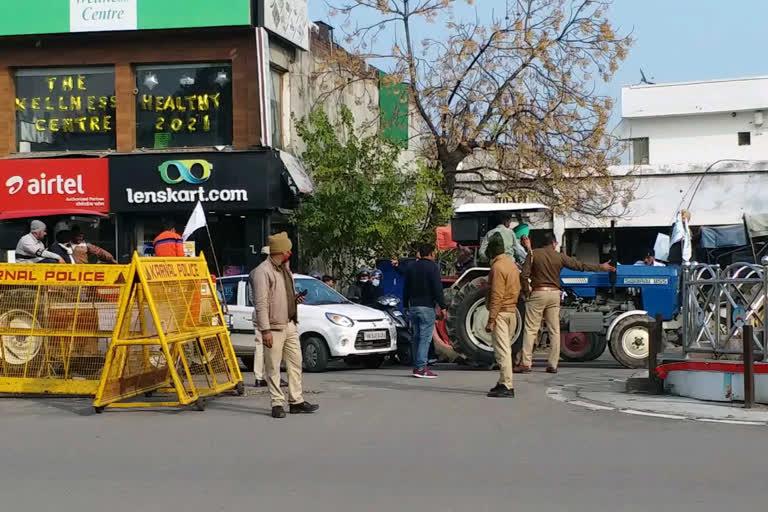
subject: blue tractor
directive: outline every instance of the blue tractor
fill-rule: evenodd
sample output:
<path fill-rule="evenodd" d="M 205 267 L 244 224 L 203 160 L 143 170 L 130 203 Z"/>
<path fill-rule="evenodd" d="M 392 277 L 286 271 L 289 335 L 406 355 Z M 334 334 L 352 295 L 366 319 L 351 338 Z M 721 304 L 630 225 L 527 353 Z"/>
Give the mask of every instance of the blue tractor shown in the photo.
<path fill-rule="evenodd" d="M 664 317 L 665 340 L 676 343 L 679 324 L 677 317 L 680 309 L 679 268 L 629 265 L 618 265 L 616 273 L 600 272 L 578 272 L 565 269 L 561 274 L 563 293 L 561 312 L 561 359 L 568 361 L 589 361 L 600 357 L 607 346 L 615 359 L 626 368 L 645 367 L 648 353 L 650 321 L 659 313 Z M 486 304 L 488 266 L 481 263 L 463 272 L 449 288 L 449 307 L 446 327 L 453 349 L 466 361 L 480 366 L 491 365 L 494 361 L 490 334 L 485 331 L 488 315 Z M 511 213 L 521 222 L 536 226 L 546 222 L 549 215 L 548 209 L 542 204 L 507 204 L 464 205 L 458 208 L 452 222 L 452 238 L 464 247 L 477 247 L 487 231 L 495 227 L 491 221 L 495 213 Z M 513 338 L 516 353 L 521 346 L 525 304 L 522 299 L 518 305 L 517 328 Z M 544 330 L 538 340 L 536 349 L 544 349 L 549 344 Z"/>

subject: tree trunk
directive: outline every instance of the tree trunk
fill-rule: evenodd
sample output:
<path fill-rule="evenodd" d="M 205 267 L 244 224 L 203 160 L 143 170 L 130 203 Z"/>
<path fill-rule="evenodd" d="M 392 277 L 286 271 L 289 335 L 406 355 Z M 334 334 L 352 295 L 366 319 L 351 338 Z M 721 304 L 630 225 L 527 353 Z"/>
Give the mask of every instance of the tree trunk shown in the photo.
<path fill-rule="evenodd" d="M 442 193 L 453 199 L 456 183 L 456 173 L 457 165 L 453 164 L 440 163 L 440 168 L 443 175 L 443 180 L 441 184 L 441 189 Z M 441 217 L 441 213 L 438 208 L 432 207 L 429 212 L 425 226 L 425 240 L 434 241 L 436 237 L 436 228 L 445 223 Z"/>

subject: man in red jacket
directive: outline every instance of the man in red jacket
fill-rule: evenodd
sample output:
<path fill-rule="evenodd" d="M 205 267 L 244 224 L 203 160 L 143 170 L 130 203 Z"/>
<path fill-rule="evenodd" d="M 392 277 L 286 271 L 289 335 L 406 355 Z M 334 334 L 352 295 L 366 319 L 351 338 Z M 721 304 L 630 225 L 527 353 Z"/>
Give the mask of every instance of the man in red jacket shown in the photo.
<path fill-rule="evenodd" d="M 164 231 L 157 236 L 153 241 L 155 257 L 185 257 L 182 237 L 177 232 L 174 224 L 171 220 L 163 223 Z"/>

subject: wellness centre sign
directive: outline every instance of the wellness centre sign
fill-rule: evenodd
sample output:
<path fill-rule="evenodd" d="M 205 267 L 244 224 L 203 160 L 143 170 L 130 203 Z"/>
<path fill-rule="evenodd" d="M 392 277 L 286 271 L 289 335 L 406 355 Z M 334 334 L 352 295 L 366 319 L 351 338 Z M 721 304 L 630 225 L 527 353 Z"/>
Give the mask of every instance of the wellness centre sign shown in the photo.
<path fill-rule="evenodd" d="M 142 30 L 247 25 L 251 25 L 251 11 L 250 0 L 144 0 L 25 0 L 14 3 L 12 15 L 0 17 L 0 36 L 129 30 Z M 4 3 L 11 0 L 0 0 Z"/>

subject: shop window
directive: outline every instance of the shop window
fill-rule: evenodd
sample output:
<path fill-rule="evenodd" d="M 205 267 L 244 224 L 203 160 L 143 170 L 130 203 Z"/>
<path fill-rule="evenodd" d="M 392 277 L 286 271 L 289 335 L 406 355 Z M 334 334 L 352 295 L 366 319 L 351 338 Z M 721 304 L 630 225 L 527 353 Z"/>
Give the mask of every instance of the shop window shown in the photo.
<path fill-rule="evenodd" d="M 113 67 L 84 68 L 38 68 L 18 69 L 15 74 L 16 97 L 15 101 L 17 148 L 19 152 L 102 150 L 114 149 L 116 144 L 115 130 L 116 116 L 115 77 Z"/>
<path fill-rule="evenodd" d="M 283 147 L 283 128 L 282 124 L 283 114 L 283 73 L 276 69 L 270 68 L 270 106 L 272 130 L 272 143 L 274 147 L 279 149 Z"/>
<path fill-rule="evenodd" d="M 231 65 L 226 63 L 136 66 L 137 88 L 137 147 L 160 149 L 174 147 L 226 146 L 232 144 L 232 82 Z"/>

